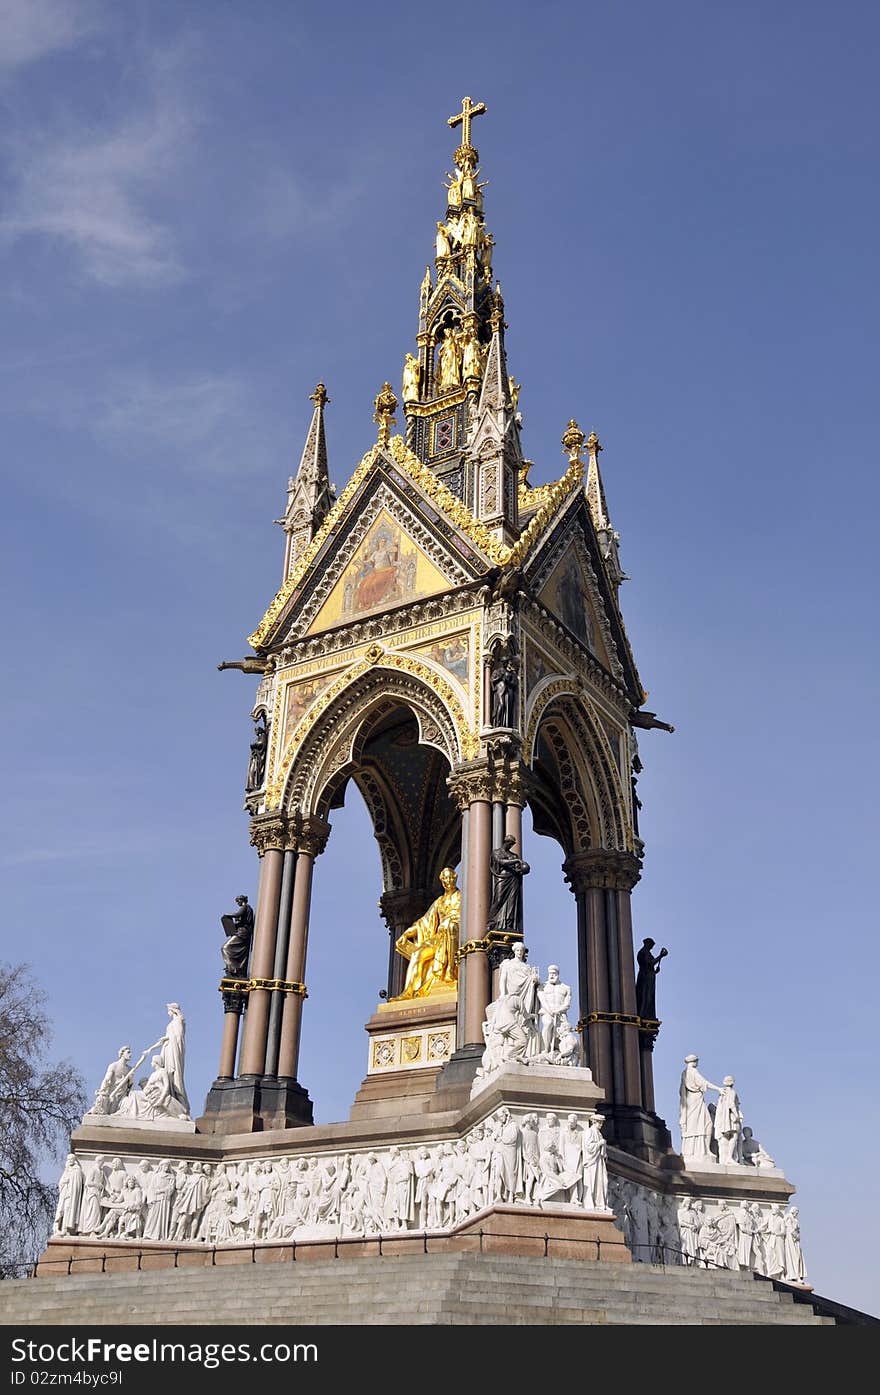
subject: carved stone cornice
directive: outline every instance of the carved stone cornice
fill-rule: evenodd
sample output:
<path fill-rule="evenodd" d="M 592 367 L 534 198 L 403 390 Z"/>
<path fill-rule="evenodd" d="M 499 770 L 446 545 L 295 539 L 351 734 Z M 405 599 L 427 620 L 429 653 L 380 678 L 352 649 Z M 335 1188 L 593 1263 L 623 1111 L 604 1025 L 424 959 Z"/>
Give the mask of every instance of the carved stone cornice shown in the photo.
<path fill-rule="evenodd" d="M 641 867 L 638 859 L 633 853 L 598 849 L 588 849 L 571 854 L 563 864 L 565 878 L 574 893 L 598 888 L 631 891 L 641 876 Z"/>
<path fill-rule="evenodd" d="M 456 617 L 462 613 L 477 608 L 482 602 L 481 592 L 485 589 L 485 582 L 477 580 L 438 597 L 427 598 L 389 614 L 380 614 L 313 636 L 308 636 L 286 643 L 278 655 L 278 663 L 286 667 L 299 664 L 375 641 L 389 643 L 400 636 L 404 641 L 408 631 L 428 623 Z"/>

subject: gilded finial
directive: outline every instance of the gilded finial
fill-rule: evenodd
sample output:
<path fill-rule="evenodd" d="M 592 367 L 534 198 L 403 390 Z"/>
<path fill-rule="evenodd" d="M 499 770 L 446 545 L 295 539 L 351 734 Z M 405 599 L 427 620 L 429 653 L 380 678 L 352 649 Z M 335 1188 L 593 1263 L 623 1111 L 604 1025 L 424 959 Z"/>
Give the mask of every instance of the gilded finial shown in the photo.
<path fill-rule="evenodd" d="M 563 448 L 567 453 L 572 463 L 580 460 L 580 451 L 586 439 L 584 434 L 574 418 L 570 420 L 561 441 Z"/>
<path fill-rule="evenodd" d="M 389 382 L 386 381 L 374 401 L 374 422 L 379 426 L 378 444 L 384 446 L 388 444 L 390 437 L 390 429 L 398 402 Z"/>
<path fill-rule="evenodd" d="M 500 282 L 496 282 L 496 288 L 491 297 L 491 308 L 489 316 L 489 321 L 490 327 L 493 333 L 498 332 L 506 327 L 504 320 L 504 302 L 501 293 Z"/>
<path fill-rule="evenodd" d="M 462 110 L 448 119 L 448 125 L 453 129 L 459 125 L 462 126 L 461 148 L 456 152 L 456 162 L 460 164 L 459 155 L 472 155 L 474 162 L 477 157 L 477 153 L 471 143 L 471 121 L 476 116 L 485 113 L 487 109 L 484 102 L 474 104 L 468 95 L 462 99 Z"/>
<path fill-rule="evenodd" d="M 597 456 L 598 452 L 602 451 L 603 447 L 594 429 L 590 434 L 586 441 L 586 445 L 589 452 L 592 456 Z"/>
<path fill-rule="evenodd" d="M 314 391 L 309 400 L 313 401 L 318 408 L 322 408 L 330 401 L 324 382 L 318 382 Z"/>

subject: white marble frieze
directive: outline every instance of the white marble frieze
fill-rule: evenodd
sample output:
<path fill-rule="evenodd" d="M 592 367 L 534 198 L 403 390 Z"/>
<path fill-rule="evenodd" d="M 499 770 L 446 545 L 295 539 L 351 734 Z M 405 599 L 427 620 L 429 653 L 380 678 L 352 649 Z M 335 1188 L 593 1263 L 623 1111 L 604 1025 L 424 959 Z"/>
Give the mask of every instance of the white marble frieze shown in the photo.
<path fill-rule="evenodd" d="M 213 1163 L 122 1155 L 70 1155 L 60 1185 L 54 1235 L 137 1241 L 201 1242 L 216 1245 L 340 1235 L 369 1235 L 405 1231 L 449 1231 L 496 1202 L 534 1207 L 567 1204 L 579 1211 L 608 1211 L 607 1153 L 601 1116 L 585 1109 L 541 1113 L 501 1106 L 457 1140 L 440 1140 L 404 1147 L 395 1144 L 367 1149 Z"/>

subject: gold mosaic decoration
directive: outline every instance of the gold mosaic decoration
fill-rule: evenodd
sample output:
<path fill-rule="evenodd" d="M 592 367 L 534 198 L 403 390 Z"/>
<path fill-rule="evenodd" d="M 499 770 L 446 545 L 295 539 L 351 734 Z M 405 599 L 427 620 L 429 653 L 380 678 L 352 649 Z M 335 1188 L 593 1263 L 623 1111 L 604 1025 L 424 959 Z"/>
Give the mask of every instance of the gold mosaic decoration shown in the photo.
<path fill-rule="evenodd" d="M 578 458 L 572 460 L 565 474 L 553 484 L 541 487 L 542 502 L 517 541 L 511 546 L 502 543 L 469 510 L 406 445 L 402 437 L 395 435 L 388 443 L 387 450 L 398 465 L 494 565 L 518 567 L 551 518 L 583 480 L 584 462 Z M 364 456 L 313 539 L 293 567 L 248 642 L 257 650 L 264 645 L 290 598 L 309 570 L 315 558 L 331 534 L 338 528 L 349 504 L 382 452 L 376 445 Z"/>
<path fill-rule="evenodd" d="M 292 764 L 305 739 L 323 712 L 351 683 L 380 663 L 384 666 L 407 672 L 420 680 L 442 700 L 451 719 L 460 744 L 462 760 L 474 759 L 479 754 L 479 738 L 477 732 L 469 725 L 465 711 L 450 684 L 431 668 L 407 655 L 389 651 L 382 651 L 380 645 L 372 645 L 362 659 L 357 662 L 336 679 L 312 705 L 297 726 L 294 740 L 285 752 L 278 771 L 267 790 L 266 799 L 267 810 L 279 807 L 285 783 Z"/>

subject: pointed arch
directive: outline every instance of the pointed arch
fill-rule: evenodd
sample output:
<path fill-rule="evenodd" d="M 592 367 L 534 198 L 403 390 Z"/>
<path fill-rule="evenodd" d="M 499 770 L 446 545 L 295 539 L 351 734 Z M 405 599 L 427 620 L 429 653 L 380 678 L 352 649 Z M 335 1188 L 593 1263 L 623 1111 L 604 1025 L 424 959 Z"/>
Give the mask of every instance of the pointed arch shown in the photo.
<path fill-rule="evenodd" d="M 592 848 L 632 852 L 634 844 L 627 800 L 618 769 L 600 721 L 584 693 L 573 693 L 567 679 L 550 682 L 537 702 L 529 726 L 528 759 L 536 774 L 536 812 L 541 812 L 546 831 L 559 838 L 567 854 Z"/>
<path fill-rule="evenodd" d="M 335 789 L 361 764 L 365 744 L 384 718 L 401 705 L 409 710 L 417 722 L 419 744 L 434 748 L 444 756 L 450 768 L 460 760 L 468 728 L 464 711 L 452 688 L 424 665 L 406 655 L 385 654 L 381 662 L 362 661 L 337 680 L 313 706 L 302 726 L 309 725 L 297 746 L 288 753 L 278 779 L 281 806 L 288 812 L 309 814 L 328 809 Z"/>

